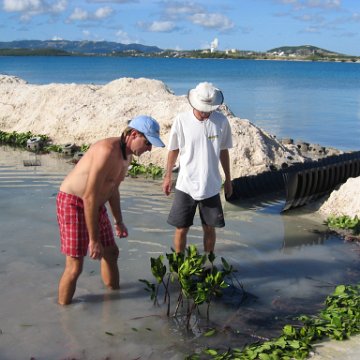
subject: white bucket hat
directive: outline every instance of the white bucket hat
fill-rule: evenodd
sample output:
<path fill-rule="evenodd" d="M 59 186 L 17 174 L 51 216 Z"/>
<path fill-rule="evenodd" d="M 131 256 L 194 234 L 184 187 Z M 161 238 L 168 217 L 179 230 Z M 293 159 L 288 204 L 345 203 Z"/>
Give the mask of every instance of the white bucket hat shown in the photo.
<path fill-rule="evenodd" d="M 197 85 L 195 89 L 189 90 L 188 95 L 188 100 L 191 106 L 195 109 L 202 112 L 211 112 L 217 109 L 223 102 L 224 98 L 222 92 L 218 89 L 214 87 L 211 83 L 206 82 L 202 82 Z"/>

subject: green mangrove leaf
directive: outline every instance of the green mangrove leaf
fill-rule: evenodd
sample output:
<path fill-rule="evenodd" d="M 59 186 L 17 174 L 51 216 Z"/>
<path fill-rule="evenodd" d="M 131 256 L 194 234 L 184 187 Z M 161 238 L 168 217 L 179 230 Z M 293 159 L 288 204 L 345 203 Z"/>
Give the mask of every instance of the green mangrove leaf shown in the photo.
<path fill-rule="evenodd" d="M 216 329 L 212 329 L 210 330 L 205 333 L 204 334 L 205 337 L 209 337 L 215 335 L 216 333 Z"/>

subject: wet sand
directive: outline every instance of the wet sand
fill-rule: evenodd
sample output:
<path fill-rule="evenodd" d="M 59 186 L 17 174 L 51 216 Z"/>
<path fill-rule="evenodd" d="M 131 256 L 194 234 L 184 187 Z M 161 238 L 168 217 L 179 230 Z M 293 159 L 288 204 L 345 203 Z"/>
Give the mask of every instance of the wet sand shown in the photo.
<path fill-rule="evenodd" d="M 236 346 L 265 337 L 276 336 L 284 323 L 289 323 L 296 314 L 317 312 L 326 296 L 340 283 L 357 283 L 359 278 L 359 247 L 327 233 L 320 219 L 300 209 L 285 215 L 280 214 L 283 202 L 279 199 L 255 203 L 224 204 L 226 227 L 218 231 L 216 255 L 225 257 L 238 271 L 236 275 L 247 293 L 247 300 L 239 305 L 239 298 L 215 302 L 210 313 L 211 324 L 207 324 L 203 317 L 195 323 L 191 332 L 186 332 L 182 323 L 166 317 L 166 307 L 155 308 L 139 279 L 144 278 L 153 281 L 150 271 L 150 258 L 169 252 L 172 244 L 173 228 L 165 222 L 172 200 L 161 193 L 161 181 L 140 178 L 136 179 L 127 178 L 120 188 L 124 218 L 129 230 L 129 239 L 117 239 L 120 250 L 119 262 L 122 290 L 112 293 L 103 287 L 99 273 L 99 263 L 87 258 L 78 285 L 73 304 L 67 307 L 57 306 L 56 301 L 58 281 L 63 269 L 64 257 L 60 254 L 55 209 L 55 197 L 61 181 L 73 165 L 54 155 L 40 156 L 41 166 L 24 167 L 23 160 L 33 159 L 33 154 L 0 147 L 0 223 L 1 229 L 0 252 L 0 351 L 1 359 L 119 359 L 180 359 L 206 345 L 223 347 Z M 202 232 L 198 219 L 189 235 L 189 242 L 194 243 L 202 252 Z M 204 338 L 200 334 L 210 326 L 222 330 L 215 338 Z"/>

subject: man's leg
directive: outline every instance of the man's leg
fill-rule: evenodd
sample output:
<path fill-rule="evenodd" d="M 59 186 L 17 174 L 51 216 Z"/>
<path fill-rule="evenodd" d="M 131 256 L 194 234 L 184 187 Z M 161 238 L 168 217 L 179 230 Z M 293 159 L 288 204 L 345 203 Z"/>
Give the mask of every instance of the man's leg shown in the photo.
<path fill-rule="evenodd" d="M 174 236 L 174 242 L 175 252 L 178 253 L 183 253 L 185 252 L 186 244 L 186 239 L 189 228 L 176 228 Z"/>
<path fill-rule="evenodd" d="M 80 257 L 76 258 L 77 257 L 66 256 L 66 260 L 65 269 L 62 276 L 60 280 L 58 294 L 58 303 L 61 305 L 66 305 L 70 304 L 74 295 L 76 287 L 77 280 L 80 275 L 82 271 L 84 258 Z"/>
<path fill-rule="evenodd" d="M 212 197 L 202 200 L 199 205 L 200 215 L 202 222 L 204 236 L 203 240 L 204 244 L 204 251 L 208 253 L 213 252 L 215 247 L 216 237 L 216 233 L 215 228 L 218 227 L 220 228 L 225 226 L 224 217 L 220 196 L 219 194 Z"/>
<path fill-rule="evenodd" d="M 120 288 L 119 279 L 119 271 L 117 262 L 119 254 L 119 250 L 117 245 L 112 245 L 104 248 L 104 254 L 101 260 L 101 275 L 104 283 L 106 287 L 110 289 L 115 290 Z"/>
<path fill-rule="evenodd" d="M 178 253 L 185 252 L 187 234 L 191 225 L 192 225 L 197 206 L 197 202 L 189 195 L 179 190 L 175 189 L 175 195 L 174 199 L 168 218 L 167 222 L 176 228 L 174 236 L 174 242 L 175 252 Z"/>
<path fill-rule="evenodd" d="M 215 245 L 216 239 L 216 232 L 214 227 L 205 224 L 201 225 L 203 226 L 204 236 L 203 235 L 204 251 L 207 253 L 214 252 Z"/>

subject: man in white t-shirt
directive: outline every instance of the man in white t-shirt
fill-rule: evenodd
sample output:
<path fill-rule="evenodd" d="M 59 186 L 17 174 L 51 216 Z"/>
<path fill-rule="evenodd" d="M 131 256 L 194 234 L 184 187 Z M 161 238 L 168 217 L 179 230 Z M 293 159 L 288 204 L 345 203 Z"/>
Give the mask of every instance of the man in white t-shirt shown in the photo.
<path fill-rule="evenodd" d="M 222 181 L 219 169 L 219 161 L 225 174 L 224 190 L 226 198 L 232 195 L 232 185 L 230 175 L 230 162 L 228 149 L 232 147 L 231 129 L 227 118 L 221 113 L 216 111 L 223 102 L 223 93 L 209 82 L 202 82 L 188 92 L 188 100 L 193 109 L 191 111 L 179 114 L 175 119 L 172 126 L 169 139 L 166 173 L 163 183 L 163 190 L 166 195 L 170 195 L 172 184 L 172 171 L 179 155 L 179 162 L 180 168 L 175 188 L 175 195 L 168 219 L 168 223 L 176 227 L 174 239 L 174 245 L 176 253 L 185 252 L 187 234 L 195 216 L 196 209 L 198 206 L 204 234 L 204 252 L 214 252 L 216 237 L 215 227 L 225 227 L 223 211 L 219 193 Z"/>

